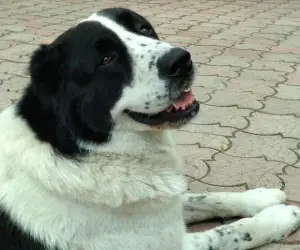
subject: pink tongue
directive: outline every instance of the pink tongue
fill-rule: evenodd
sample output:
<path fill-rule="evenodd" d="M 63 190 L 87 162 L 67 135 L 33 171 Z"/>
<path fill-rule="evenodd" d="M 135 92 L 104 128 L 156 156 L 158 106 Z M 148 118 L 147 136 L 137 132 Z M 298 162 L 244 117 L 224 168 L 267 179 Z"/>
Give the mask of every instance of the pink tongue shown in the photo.
<path fill-rule="evenodd" d="M 174 107 L 182 108 L 187 106 L 193 102 L 194 98 L 191 90 L 187 92 L 182 92 L 181 95 L 178 100 L 176 100 L 173 104 Z"/>
<path fill-rule="evenodd" d="M 173 103 L 167 110 L 167 111 L 171 111 L 174 107 L 176 110 L 180 108 L 184 109 L 190 104 L 194 101 L 194 97 L 191 90 L 187 92 L 182 91 L 181 96 L 175 101 Z"/>

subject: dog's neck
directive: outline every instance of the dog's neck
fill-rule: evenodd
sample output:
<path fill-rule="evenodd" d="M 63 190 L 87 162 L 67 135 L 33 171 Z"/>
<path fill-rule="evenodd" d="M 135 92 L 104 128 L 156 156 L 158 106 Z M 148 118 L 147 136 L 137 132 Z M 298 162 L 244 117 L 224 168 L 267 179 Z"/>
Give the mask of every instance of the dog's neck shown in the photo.
<path fill-rule="evenodd" d="M 108 206 L 115 213 L 110 222 L 115 228 L 125 215 L 124 213 L 145 212 L 154 214 L 167 208 L 170 202 L 178 202 L 178 197 L 186 188 L 181 171 L 181 164 L 173 147 L 166 146 L 172 144 L 168 132 L 133 132 L 115 131 L 112 136 L 111 141 L 104 146 L 98 148 L 78 161 L 62 157 L 53 151 L 50 144 L 39 141 L 23 119 L 16 114 L 16 107 L 14 106 L 1 113 L 0 124 L 4 132 L 0 136 L 1 141 L 6 141 L 5 145 L 0 145 L 2 165 L 0 171 L 0 187 L 1 205 L 11 212 L 16 214 L 25 226 L 32 229 L 32 233 L 38 237 L 46 238 L 51 235 L 56 237 L 47 240 L 50 245 L 54 245 L 58 242 L 72 241 L 75 234 L 89 242 L 88 236 L 94 229 L 98 236 L 102 234 L 101 218 L 106 217 L 106 214 L 101 214 Z M 134 155 L 130 150 L 135 150 Z"/>
<path fill-rule="evenodd" d="M 152 152 L 163 150 L 164 148 L 168 148 L 168 150 L 175 150 L 175 145 L 172 138 L 170 131 L 138 131 L 118 130 L 114 130 L 111 136 L 110 141 L 101 145 L 88 142 L 84 141 L 78 141 L 81 148 L 88 150 L 91 152 L 101 152 L 124 153 L 139 154 L 151 151 Z"/>

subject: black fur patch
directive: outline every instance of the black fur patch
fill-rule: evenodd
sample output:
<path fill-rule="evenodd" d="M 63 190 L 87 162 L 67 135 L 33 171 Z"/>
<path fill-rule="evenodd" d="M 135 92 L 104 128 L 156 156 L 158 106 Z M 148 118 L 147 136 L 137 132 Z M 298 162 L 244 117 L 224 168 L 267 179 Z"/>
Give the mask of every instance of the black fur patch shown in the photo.
<path fill-rule="evenodd" d="M 56 151 L 64 155 L 73 157 L 83 153 L 78 147 L 75 141 L 82 140 L 98 143 L 107 142 L 110 138 L 110 133 L 114 125 L 109 112 L 120 97 L 123 88 L 131 83 L 132 77 L 132 63 L 126 47 L 114 32 L 97 22 L 88 21 L 80 24 L 70 29 L 57 38 L 52 44 L 41 46 L 32 56 L 29 69 L 31 77 L 31 82 L 25 94 L 19 103 L 19 113 L 28 123 L 39 139 L 50 143 Z M 109 65 L 101 65 L 101 58 L 112 55 L 115 59 Z"/>
<path fill-rule="evenodd" d="M 252 241 L 252 237 L 251 237 L 250 233 L 245 233 L 243 238 L 241 238 L 245 241 Z"/>

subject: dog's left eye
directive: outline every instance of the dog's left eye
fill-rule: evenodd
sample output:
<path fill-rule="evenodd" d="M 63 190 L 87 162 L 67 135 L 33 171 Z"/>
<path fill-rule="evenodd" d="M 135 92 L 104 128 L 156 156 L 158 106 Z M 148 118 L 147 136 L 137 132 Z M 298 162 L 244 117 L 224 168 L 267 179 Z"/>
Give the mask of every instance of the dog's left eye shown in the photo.
<path fill-rule="evenodd" d="M 151 29 L 151 28 L 145 25 L 140 27 L 140 32 L 144 34 L 145 35 L 151 35 L 152 30 Z"/>
<path fill-rule="evenodd" d="M 116 58 L 113 56 L 106 56 L 102 58 L 101 65 L 108 65 Z"/>

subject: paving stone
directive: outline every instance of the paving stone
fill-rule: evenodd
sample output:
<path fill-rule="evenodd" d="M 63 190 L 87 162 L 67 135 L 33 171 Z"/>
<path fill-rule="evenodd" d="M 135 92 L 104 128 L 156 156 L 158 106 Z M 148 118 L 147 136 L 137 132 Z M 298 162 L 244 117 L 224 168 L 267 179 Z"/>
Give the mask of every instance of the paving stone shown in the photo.
<path fill-rule="evenodd" d="M 277 92 L 275 96 L 274 94 L 274 97 L 283 99 L 287 99 L 300 100 L 300 83 L 299 86 L 295 86 L 283 84 L 279 84 L 276 89 Z"/>
<path fill-rule="evenodd" d="M 283 34 L 267 33 L 260 32 L 258 33 L 253 33 L 252 36 L 254 38 L 261 38 L 277 41 L 281 41 L 285 39 L 286 37 L 287 36 Z"/>
<path fill-rule="evenodd" d="M 1 40 L 6 41 L 12 41 L 16 40 L 22 42 L 27 42 L 29 43 L 37 38 L 36 36 L 32 34 L 20 33 L 11 33 L 7 34 L 1 37 Z"/>
<path fill-rule="evenodd" d="M 246 68 L 251 66 L 251 61 L 250 59 L 246 59 L 233 56 L 219 55 L 221 56 L 216 56 L 212 59 L 211 59 L 209 63 L 210 65 L 214 65 L 219 66 L 217 65 L 224 66 L 228 65 L 233 66 Z"/>
<path fill-rule="evenodd" d="M 273 115 L 257 112 L 253 112 L 249 118 L 250 123 L 249 127 L 245 129 L 245 131 L 256 134 L 268 135 L 275 134 L 281 134 L 285 137 L 294 138 L 299 138 L 300 132 L 300 118 L 296 117 L 292 115 Z M 272 126 L 269 125 L 272 124 Z"/>
<path fill-rule="evenodd" d="M 242 109 L 235 107 L 223 107 L 213 106 L 202 104 L 200 110 L 199 115 L 195 118 L 193 119 L 193 123 L 198 124 L 219 124 L 222 126 L 226 126 L 235 127 L 240 129 L 244 128 L 248 126 L 248 122 L 246 118 L 244 117 L 248 117 L 252 111 L 247 109 Z"/>
<path fill-rule="evenodd" d="M 279 62 L 277 61 L 287 62 L 296 63 L 300 63 L 300 54 L 286 53 L 271 53 L 265 52 L 267 53 L 263 53 L 262 58 L 266 61 L 274 61 Z"/>
<path fill-rule="evenodd" d="M 239 49 L 253 50 L 262 51 L 270 51 L 272 46 L 267 44 L 255 43 L 249 42 L 247 43 L 243 42 L 239 42 L 241 43 L 236 43 L 234 47 L 234 48 Z"/>
<path fill-rule="evenodd" d="M 300 114 L 300 100 L 287 100 L 276 98 L 272 98 L 270 97 L 263 101 L 264 105 L 264 108 L 260 111 L 272 114 L 291 115 L 297 115 L 299 118 Z"/>
<path fill-rule="evenodd" d="M 285 174 L 281 174 L 280 177 L 281 178 L 282 178 L 286 186 L 285 185 L 285 189 L 284 189 L 288 196 L 290 200 L 299 201 L 300 199 L 299 188 L 300 190 L 300 181 L 299 183 L 300 175 L 300 168 L 296 168 L 291 166 L 288 167 L 284 169 Z"/>
<path fill-rule="evenodd" d="M 280 135 L 265 135 L 253 134 L 241 132 L 235 132 L 235 138 L 231 139 L 232 144 L 230 149 L 225 153 L 237 157 L 266 157 L 268 161 L 274 160 L 282 162 L 286 164 L 294 164 L 297 160 L 297 154 L 291 149 L 296 149 L 300 139 L 284 138 Z M 269 147 L 270 144 L 273 147 Z"/>
<path fill-rule="evenodd" d="M 265 96 L 269 96 L 275 94 L 274 88 L 272 88 L 276 86 L 276 82 L 272 81 L 256 80 L 257 79 L 250 80 L 252 79 L 242 79 L 236 78 L 238 79 L 229 79 L 226 83 L 225 81 L 226 86 L 226 90 L 230 91 L 243 92 L 250 92 L 254 94 L 262 94 Z"/>
<path fill-rule="evenodd" d="M 188 132 L 182 131 L 176 131 L 174 134 L 175 140 L 177 144 L 182 145 L 189 145 L 198 144 L 202 147 L 213 148 L 220 151 L 224 151 L 228 149 L 229 147 L 229 141 L 226 137 L 217 135 L 209 134 L 201 132 L 195 134 L 195 133 Z"/>
<path fill-rule="evenodd" d="M 258 110 L 264 107 L 263 106 L 262 101 L 264 97 L 262 94 L 246 92 L 227 91 L 221 90 L 216 90 L 215 92 L 211 94 L 211 98 L 208 104 L 218 106 L 237 106 L 240 108 L 246 108 Z"/>
<path fill-rule="evenodd" d="M 198 87 L 197 86 L 193 87 L 193 93 L 195 96 L 197 100 L 198 101 L 202 103 L 206 103 L 207 102 L 211 99 L 210 95 L 212 91 L 212 89 L 207 89 L 202 87 Z"/>
<path fill-rule="evenodd" d="M 227 127 L 222 127 L 218 124 L 211 125 L 197 124 L 191 123 L 178 130 L 180 131 L 194 133 L 205 133 L 215 135 L 219 135 L 232 137 L 234 132 L 236 132 L 236 130 L 235 128 Z"/>
<path fill-rule="evenodd" d="M 262 29 L 261 32 L 264 33 L 278 34 L 282 34 L 286 35 L 290 34 L 297 29 L 295 28 L 297 27 L 292 26 L 280 25 L 282 26 L 278 25 L 271 25 L 265 29 Z"/>
<path fill-rule="evenodd" d="M 230 77 L 234 78 L 238 76 L 239 74 L 240 68 L 236 67 L 228 66 L 222 66 L 206 65 L 198 64 L 197 67 L 198 73 L 201 75 L 206 75 L 208 76 L 215 75 L 223 77 Z"/>
<path fill-rule="evenodd" d="M 226 56 L 233 56 L 238 58 L 243 59 L 250 61 L 260 59 L 261 57 L 262 52 L 258 51 L 250 50 L 239 49 L 233 48 L 225 48 L 223 52 L 223 55 Z"/>
<path fill-rule="evenodd" d="M 273 81 L 278 82 L 282 82 L 286 80 L 284 72 L 274 72 L 274 70 L 258 70 L 242 69 L 240 75 L 239 74 L 239 79 L 254 80 Z"/>
<path fill-rule="evenodd" d="M 25 75 L 26 73 L 26 64 L 22 63 L 11 62 L 9 61 L 5 61 L 1 63 L 0 72 L 16 75 Z"/>
<path fill-rule="evenodd" d="M 300 84 L 300 66 L 297 66 L 295 67 L 296 71 L 291 74 L 290 73 L 287 77 L 287 81 L 286 79 L 285 84 L 290 85 L 294 85 L 299 86 Z"/>
<path fill-rule="evenodd" d="M 219 186 L 208 184 L 204 182 L 196 180 L 190 180 L 189 185 L 190 191 L 194 193 L 198 193 L 215 192 L 241 192 L 246 190 L 246 186 L 245 185 L 237 186 Z"/>
<path fill-rule="evenodd" d="M 242 41 L 245 36 L 242 34 L 237 35 L 231 34 L 219 33 L 217 34 L 213 34 L 209 37 L 212 39 L 216 39 L 225 40 L 229 41 L 238 42 Z"/>
<path fill-rule="evenodd" d="M 261 60 L 253 62 L 252 61 L 251 69 L 260 70 L 271 70 L 285 72 L 293 72 L 296 70 L 292 67 L 296 65 L 292 63 L 280 62 L 273 62 Z"/>
<path fill-rule="evenodd" d="M 206 89 L 214 89 L 212 90 L 219 89 L 224 89 L 228 86 L 225 85 L 229 78 L 227 77 L 209 76 L 207 76 L 197 75 L 196 78 L 194 85 L 194 86 L 198 86 L 203 87 Z"/>
<path fill-rule="evenodd" d="M 213 46 L 227 47 L 231 47 L 236 43 L 233 41 L 224 40 L 218 39 L 214 39 L 206 38 L 208 39 L 203 39 L 199 40 L 198 44 L 200 45 Z"/>
<path fill-rule="evenodd" d="M 213 161 L 207 161 L 210 167 L 210 174 L 201 179 L 202 182 L 209 184 L 221 186 L 240 186 L 245 185 L 250 188 L 266 187 L 273 188 L 282 188 L 282 181 L 276 175 L 276 173 L 281 173 L 283 168 L 286 164 L 277 162 L 267 161 L 263 158 L 247 158 L 235 157 L 228 155 L 219 153 L 215 155 Z"/>

